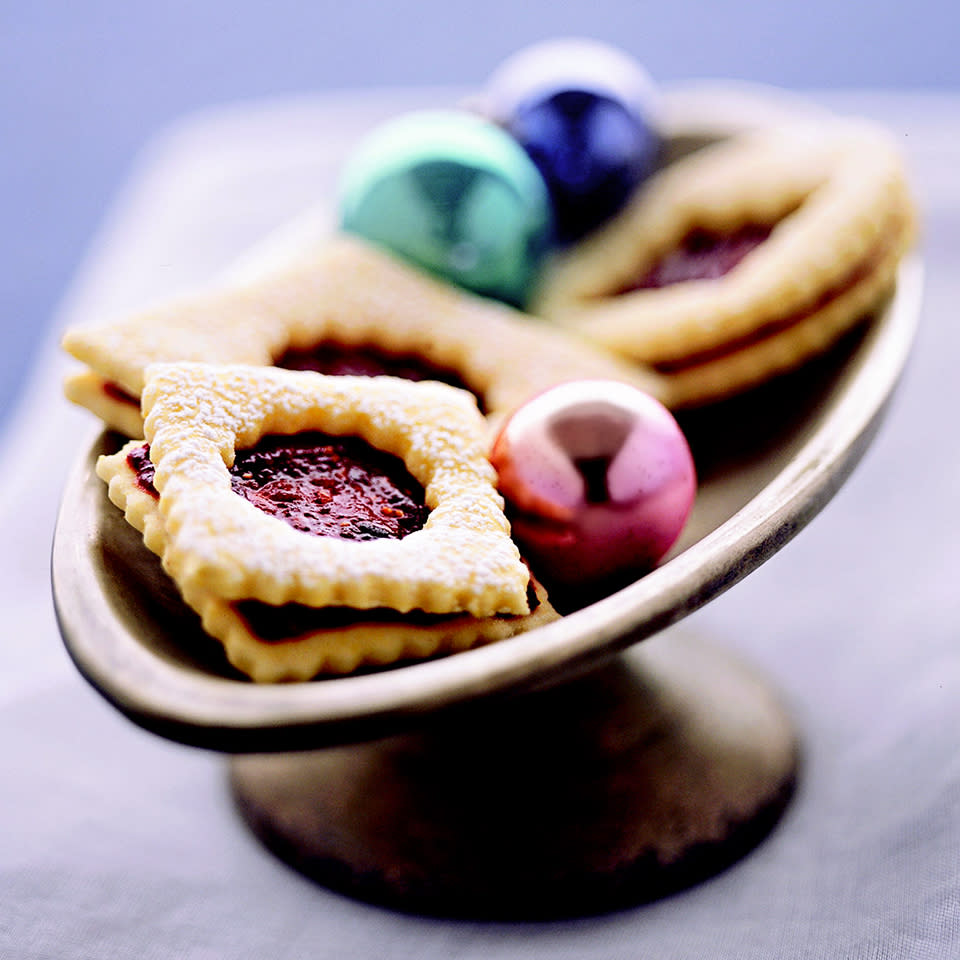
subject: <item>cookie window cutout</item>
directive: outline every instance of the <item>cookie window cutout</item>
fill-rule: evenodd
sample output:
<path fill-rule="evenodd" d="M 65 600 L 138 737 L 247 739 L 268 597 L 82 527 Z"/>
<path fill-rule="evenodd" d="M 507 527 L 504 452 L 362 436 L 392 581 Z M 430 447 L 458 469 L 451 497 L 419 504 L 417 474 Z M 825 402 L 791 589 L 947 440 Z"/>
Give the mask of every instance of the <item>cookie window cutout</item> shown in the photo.
<path fill-rule="evenodd" d="M 92 411 L 110 426 L 131 437 L 143 437 L 140 404 L 146 369 L 151 363 L 186 361 L 309 369 L 328 374 L 400 376 L 409 379 L 435 379 L 471 391 L 490 420 L 499 420 L 535 393 L 564 380 L 592 377 L 624 380 L 656 394 L 660 383 L 652 373 L 615 357 L 577 335 L 557 329 L 499 303 L 470 294 L 436 280 L 351 236 L 332 236 L 321 248 L 293 254 L 280 266 L 274 254 L 267 270 L 248 265 L 218 286 L 115 321 L 71 328 L 62 339 L 65 350 L 87 366 L 66 379 L 66 397 Z"/>
<path fill-rule="evenodd" d="M 894 285 L 897 266 L 915 236 L 914 213 L 900 156 L 885 136 L 869 126 L 843 121 L 825 121 L 823 125 L 767 128 L 744 133 L 702 149 L 669 165 L 646 182 L 619 216 L 551 264 L 534 309 L 626 357 L 651 366 L 665 381 L 664 403 L 676 407 L 707 402 L 741 390 L 793 368 L 828 347 L 879 304 Z"/>
<path fill-rule="evenodd" d="M 673 284 L 699 280 L 719 279 L 728 273 L 768 238 L 772 230 L 772 226 L 746 225 L 728 233 L 713 232 L 701 229 L 694 229 L 684 237 L 680 245 L 658 261 L 642 277 L 616 292 L 618 296 L 636 290 L 664 288 Z"/>
<path fill-rule="evenodd" d="M 265 436 L 252 448 L 237 451 L 230 471 L 232 490 L 269 515 L 279 517 L 295 529 L 318 536 L 330 536 L 348 540 L 365 541 L 388 538 L 399 539 L 424 526 L 427 515 L 423 488 L 412 478 L 399 458 L 375 449 L 359 437 L 336 437 L 312 431 L 288 436 Z"/>
<path fill-rule="evenodd" d="M 316 608 L 294 603 L 276 606 L 249 599 L 227 601 L 201 588 L 189 589 L 182 598 L 200 617 L 204 631 L 220 642 L 231 665 L 255 681 L 263 683 L 305 681 L 320 676 L 351 673 L 359 669 L 381 667 L 464 651 L 485 644 L 506 639 L 559 619 L 541 586 L 533 580 L 527 586 L 529 613 L 518 615 L 501 614 L 479 619 L 465 613 L 429 614 L 414 610 L 404 614 L 384 607 L 363 611 L 340 606 Z M 161 558 L 165 554 L 166 540 L 159 510 L 159 495 L 152 483 L 153 469 L 146 443 L 130 440 L 119 452 L 99 458 L 96 472 L 108 485 L 110 500 L 123 511 L 128 522 L 144 535 L 144 543 Z"/>
<path fill-rule="evenodd" d="M 500 613 L 526 615 L 528 573 L 510 536 L 494 472 L 486 456 L 486 424 L 470 394 L 436 382 L 415 383 L 390 377 L 337 377 L 274 368 L 183 363 L 154 365 L 149 369 L 143 399 L 145 427 L 165 535 L 164 566 L 184 594 L 200 590 L 226 600 L 253 599 L 272 604 L 299 603 L 311 606 L 389 607 L 401 612 L 419 608 L 430 613 L 465 612 L 480 619 Z M 312 431 L 338 438 L 359 438 L 370 448 L 398 459 L 422 490 L 427 514 L 422 526 L 398 538 L 347 539 L 298 530 L 283 517 L 269 514 L 238 492 L 230 469 L 267 437 L 284 436 L 294 445 Z M 279 496 L 298 496 L 289 476 L 280 479 Z"/>

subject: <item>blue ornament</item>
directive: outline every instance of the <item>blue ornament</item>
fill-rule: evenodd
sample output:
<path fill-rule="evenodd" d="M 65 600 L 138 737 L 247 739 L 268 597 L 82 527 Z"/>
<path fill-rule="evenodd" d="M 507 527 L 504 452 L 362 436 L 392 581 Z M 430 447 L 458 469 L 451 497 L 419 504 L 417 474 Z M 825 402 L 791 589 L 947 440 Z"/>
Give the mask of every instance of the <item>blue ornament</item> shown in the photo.
<path fill-rule="evenodd" d="M 526 48 L 507 60 L 489 80 L 487 95 L 491 116 L 517 140 L 538 167 L 550 191 L 558 241 L 571 243 L 599 225 L 620 209 L 633 191 L 657 166 L 661 143 L 654 118 L 655 89 L 645 70 L 623 52 L 592 40 L 556 40 Z"/>
<path fill-rule="evenodd" d="M 534 163 L 513 138 L 491 122 L 463 111 L 431 110 L 407 114 L 387 122 L 366 137 L 347 164 L 341 184 L 340 219 L 342 229 L 359 236 L 440 277 L 476 293 L 523 307 L 532 293 L 552 237 L 552 215 L 548 191 Z"/>

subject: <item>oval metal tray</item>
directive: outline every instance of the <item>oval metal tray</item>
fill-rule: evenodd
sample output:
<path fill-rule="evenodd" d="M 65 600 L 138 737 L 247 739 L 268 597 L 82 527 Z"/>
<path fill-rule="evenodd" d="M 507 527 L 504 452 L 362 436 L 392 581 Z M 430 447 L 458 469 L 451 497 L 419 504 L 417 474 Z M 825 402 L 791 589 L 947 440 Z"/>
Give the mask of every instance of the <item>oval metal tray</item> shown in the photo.
<path fill-rule="evenodd" d="M 158 563 L 112 505 L 93 469 L 96 456 L 118 444 L 116 436 L 97 436 L 77 464 L 66 486 L 53 545 L 52 574 L 57 613 L 68 651 L 83 675 L 108 699 L 136 723 L 172 739 L 227 751 L 285 750 L 357 741 L 392 732 L 466 700 L 561 681 L 682 619 L 743 578 L 781 548 L 814 517 L 840 487 L 873 438 L 909 354 L 920 309 L 923 268 L 916 258 L 903 263 L 894 295 L 875 317 L 820 360 L 751 393 L 681 417 L 697 461 L 700 483 L 697 503 L 684 537 L 664 563 L 633 584 L 550 625 L 500 643 L 427 662 L 351 676 L 280 686 L 254 685 L 231 670 L 216 645 L 200 629 L 197 617 L 184 606 Z"/>

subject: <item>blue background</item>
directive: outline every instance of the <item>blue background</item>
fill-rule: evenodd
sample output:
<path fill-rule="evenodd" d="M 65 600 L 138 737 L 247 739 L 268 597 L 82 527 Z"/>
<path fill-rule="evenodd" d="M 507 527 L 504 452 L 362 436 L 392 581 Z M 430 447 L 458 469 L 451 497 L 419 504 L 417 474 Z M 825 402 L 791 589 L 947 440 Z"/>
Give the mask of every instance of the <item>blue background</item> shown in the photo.
<path fill-rule="evenodd" d="M 656 3 L 565 0 L 564 4 L 494 0 L 464 6 L 432 1 L 410 6 L 362 0 L 314 3 L 284 0 L 257 5 L 217 0 L 165 0 L 161 3 L 48 0 L 0 0 L 0 298 L 4 343 L 0 356 L 0 420 L 8 409 L 53 312 L 88 241 L 144 142 L 161 127 L 197 108 L 240 99 L 334 89 L 389 85 L 478 84 L 503 57 L 525 44 L 556 35 L 585 35 L 615 43 L 638 57 L 659 82 L 721 76 L 797 88 L 960 88 L 960 61 L 956 49 L 960 14 L 954 1 L 813 0 L 803 3 L 704 2 L 700 0 L 669 0 Z"/>

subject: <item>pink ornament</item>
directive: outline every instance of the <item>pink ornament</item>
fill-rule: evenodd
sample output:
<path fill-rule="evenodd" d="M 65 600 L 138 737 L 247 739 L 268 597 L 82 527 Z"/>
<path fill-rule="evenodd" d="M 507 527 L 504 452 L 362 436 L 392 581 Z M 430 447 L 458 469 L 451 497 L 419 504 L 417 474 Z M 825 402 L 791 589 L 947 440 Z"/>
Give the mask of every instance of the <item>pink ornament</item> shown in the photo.
<path fill-rule="evenodd" d="M 690 448 L 674 417 L 659 401 L 631 386 L 617 381 L 570 381 L 546 391 L 515 411 L 498 433 L 490 458 L 499 474 L 499 488 L 507 502 L 515 539 L 536 573 L 549 584 L 585 587 L 609 580 L 616 585 L 650 570 L 677 540 L 691 511 L 696 489 L 696 475 Z"/>

